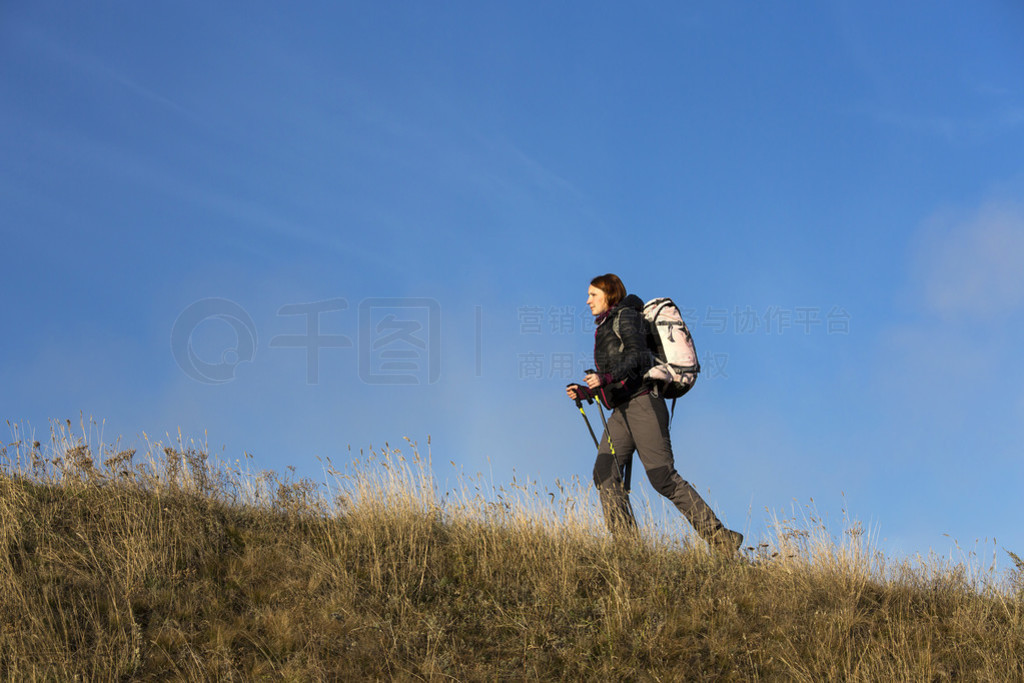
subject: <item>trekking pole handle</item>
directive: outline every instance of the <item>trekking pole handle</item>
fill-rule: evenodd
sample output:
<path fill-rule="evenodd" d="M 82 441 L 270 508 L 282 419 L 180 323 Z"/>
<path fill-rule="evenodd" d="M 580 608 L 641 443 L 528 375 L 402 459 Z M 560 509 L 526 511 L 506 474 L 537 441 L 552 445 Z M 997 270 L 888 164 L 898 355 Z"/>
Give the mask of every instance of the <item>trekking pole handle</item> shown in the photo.
<path fill-rule="evenodd" d="M 568 387 L 577 387 L 575 402 L 578 408 L 582 409 L 582 399 L 578 396 L 580 396 L 579 389 L 583 388 L 577 383 L 571 383 L 566 385 L 568 389 Z M 593 404 L 593 398 L 589 396 L 586 400 L 589 404 Z"/>

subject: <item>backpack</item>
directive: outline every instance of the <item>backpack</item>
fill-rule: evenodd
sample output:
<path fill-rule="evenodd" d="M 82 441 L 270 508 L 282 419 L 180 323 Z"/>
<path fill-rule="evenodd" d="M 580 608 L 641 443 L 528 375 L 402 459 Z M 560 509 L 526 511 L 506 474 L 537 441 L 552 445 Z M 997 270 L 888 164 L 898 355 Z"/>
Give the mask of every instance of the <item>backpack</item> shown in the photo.
<path fill-rule="evenodd" d="M 643 378 L 651 384 L 653 395 L 674 399 L 681 397 L 691 389 L 700 371 L 700 365 L 691 335 L 677 307 L 669 297 L 648 300 L 643 309 L 643 316 L 648 324 L 647 344 L 654 357 L 654 365 Z"/>

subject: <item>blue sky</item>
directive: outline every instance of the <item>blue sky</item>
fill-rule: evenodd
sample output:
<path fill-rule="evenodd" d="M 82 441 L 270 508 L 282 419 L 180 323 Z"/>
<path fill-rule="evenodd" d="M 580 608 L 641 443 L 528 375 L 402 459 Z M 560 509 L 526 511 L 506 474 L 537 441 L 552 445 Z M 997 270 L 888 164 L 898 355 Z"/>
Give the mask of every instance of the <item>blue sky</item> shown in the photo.
<path fill-rule="evenodd" d="M 614 271 L 641 298 L 671 295 L 686 311 L 706 372 L 678 407 L 672 431 L 678 467 L 735 525 L 757 539 L 769 514 L 813 501 L 825 515 L 851 514 L 878 529 L 882 550 L 905 556 L 996 538 L 1001 547 L 1024 553 L 1018 499 L 1024 484 L 1024 366 L 1017 345 L 1024 326 L 1024 9 L 1009 2 L 639 4 L 421 3 L 6 3 L 0 13 L 0 229 L 4 247 L 0 418 L 47 433 L 49 420 L 93 416 L 128 444 L 169 433 L 208 438 L 211 450 L 231 460 L 251 452 L 260 467 L 320 478 L 320 456 L 343 464 L 353 451 L 431 437 L 434 459 L 507 482 L 515 472 L 548 482 L 591 473 L 593 454 L 586 428 L 561 388 L 591 362 L 592 336 L 584 300 L 594 275 Z"/>

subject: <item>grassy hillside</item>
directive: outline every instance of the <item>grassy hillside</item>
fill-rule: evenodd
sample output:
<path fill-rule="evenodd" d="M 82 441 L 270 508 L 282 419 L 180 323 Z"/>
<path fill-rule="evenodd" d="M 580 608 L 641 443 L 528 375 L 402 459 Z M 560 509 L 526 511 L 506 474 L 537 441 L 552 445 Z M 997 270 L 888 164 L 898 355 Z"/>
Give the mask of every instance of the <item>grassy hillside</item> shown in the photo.
<path fill-rule="evenodd" d="M 836 541 L 812 523 L 803 528 L 781 523 L 776 537 L 739 560 L 716 559 L 697 542 L 650 537 L 628 544 L 614 543 L 601 530 L 592 492 L 577 484 L 546 492 L 515 482 L 491 492 L 469 481 L 453 494 L 436 490 L 427 463 L 410 443 L 403 452 L 387 447 L 342 474 L 327 465 L 329 486 L 210 462 L 202 448 L 157 446 L 144 454 L 90 446 L 58 426 L 47 445 L 17 439 L 0 453 L 0 672 L 4 680 L 233 680 L 480 679 L 723 680 L 993 680 L 1024 679 L 1024 603 L 1019 572 L 1005 582 L 963 565 L 943 563 L 886 564 L 855 526 Z"/>

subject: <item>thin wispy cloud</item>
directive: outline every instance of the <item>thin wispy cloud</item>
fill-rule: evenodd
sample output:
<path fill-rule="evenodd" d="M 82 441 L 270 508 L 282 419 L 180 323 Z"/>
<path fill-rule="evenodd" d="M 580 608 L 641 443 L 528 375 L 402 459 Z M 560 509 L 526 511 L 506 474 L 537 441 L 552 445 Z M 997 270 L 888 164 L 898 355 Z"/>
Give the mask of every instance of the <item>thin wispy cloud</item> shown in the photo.
<path fill-rule="evenodd" d="M 878 125 L 921 136 L 937 138 L 947 143 L 968 142 L 986 140 L 1013 132 L 1024 124 L 1024 107 L 1008 105 L 995 107 L 983 114 L 971 115 L 960 115 L 937 113 L 916 112 L 877 105 L 862 108 L 866 115 Z"/>
<path fill-rule="evenodd" d="M 176 114 L 194 124 L 204 124 L 202 117 L 192 110 L 165 94 L 137 82 L 121 71 L 114 68 L 95 55 L 56 40 L 48 33 L 31 24 L 21 23 L 17 28 L 26 46 L 40 56 L 58 63 L 92 81 L 115 84 L 136 98 L 151 103 Z"/>
<path fill-rule="evenodd" d="M 959 217 L 937 216 L 931 220 L 921 243 L 917 266 L 925 303 L 929 310 L 946 318 L 965 316 L 975 319 L 992 319 L 1012 315 L 1024 308 L 1024 205 L 1012 202 L 993 201 L 985 204 L 971 215 Z"/>

